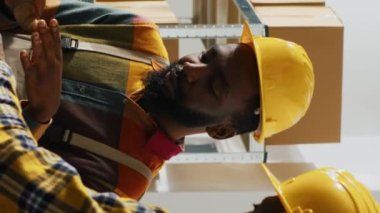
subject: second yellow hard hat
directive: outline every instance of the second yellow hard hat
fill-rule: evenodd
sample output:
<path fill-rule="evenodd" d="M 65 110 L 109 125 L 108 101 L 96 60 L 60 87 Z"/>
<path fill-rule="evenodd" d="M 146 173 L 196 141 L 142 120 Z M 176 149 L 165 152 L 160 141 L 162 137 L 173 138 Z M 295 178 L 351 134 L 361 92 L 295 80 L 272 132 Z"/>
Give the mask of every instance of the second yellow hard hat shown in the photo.
<path fill-rule="evenodd" d="M 380 209 L 378 204 L 367 188 L 354 178 L 349 172 L 332 168 L 322 168 L 311 171 L 285 181 L 281 182 L 272 174 L 265 164 L 261 164 L 275 189 L 279 198 L 287 213 L 380 213 Z"/>

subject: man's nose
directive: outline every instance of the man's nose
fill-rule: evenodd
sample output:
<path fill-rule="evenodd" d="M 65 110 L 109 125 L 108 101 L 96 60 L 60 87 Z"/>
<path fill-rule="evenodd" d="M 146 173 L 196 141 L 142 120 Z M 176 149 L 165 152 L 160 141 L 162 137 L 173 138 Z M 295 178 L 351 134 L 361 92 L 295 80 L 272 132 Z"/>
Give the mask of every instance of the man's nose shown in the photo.
<path fill-rule="evenodd" d="M 186 77 L 188 83 L 193 83 L 197 81 L 209 73 L 209 66 L 208 68 L 207 64 L 201 63 L 185 62 L 183 66 L 183 72 L 185 73 Z"/>

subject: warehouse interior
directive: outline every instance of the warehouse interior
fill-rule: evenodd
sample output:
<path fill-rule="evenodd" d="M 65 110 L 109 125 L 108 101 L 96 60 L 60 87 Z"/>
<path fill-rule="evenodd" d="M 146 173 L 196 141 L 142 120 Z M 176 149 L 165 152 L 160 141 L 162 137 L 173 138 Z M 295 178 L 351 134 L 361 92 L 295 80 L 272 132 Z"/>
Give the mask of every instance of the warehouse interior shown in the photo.
<path fill-rule="evenodd" d="M 283 170 L 279 169 L 279 175 L 283 172 L 286 180 L 288 171 L 294 169 L 296 174 L 314 167 L 320 167 L 331 166 L 348 170 L 367 186 L 378 201 L 380 201 L 380 170 L 376 164 L 379 160 L 380 140 L 379 133 L 380 125 L 377 111 L 380 101 L 377 97 L 380 90 L 377 82 L 379 66 L 376 59 L 378 55 L 377 51 L 380 47 L 380 43 L 377 39 L 380 35 L 379 26 L 380 16 L 376 15 L 376 10 L 380 4 L 374 0 L 366 0 L 361 2 L 347 1 L 325 0 L 325 6 L 332 9 L 341 22 L 344 29 L 342 39 L 343 44 L 342 53 L 343 57 L 342 64 L 341 113 L 340 140 L 309 144 L 273 145 L 266 145 L 268 156 L 267 163 L 275 163 L 275 167 L 283 167 Z M 254 202 L 259 202 L 263 197 L 275 193 L 264 179 L 248 190 L 236 190 L 232 190 L 233 186 L 225 186 L 225 192 L 219 188 L 214 191 L 212 186 L 200 191 L 178 188 L 174 187 L 172 191 L 168 188 L 163 187 L 164 193 L 158 193 L 154 190 L 146 193 L 142 201 L 162 204 L 175 212 L 241 212 L 248 211 Z M 182 1 L 169 0 L 168 3 L 178 19 L 184 23 L 190 23 L 194 18 L 194 5 L 196 1 Z M 179 43 L 179 56 L 194 52 L 205 47 L 201 39 L 188 39 L 182 38 Z M 194 141 L 198 141 L 203 147 L 203 152 L 209 152 L 210 148 L 206 144 L 214 144 L 214 142 L 208 143 L 205 135 L 194 136 Z M 232 152 L 238 152 L 245 147 L 234 144 L 237 146 L 220 145 Z M 321 116 L 318 125 L 322 126 L 330 122 L 329 118 Z M 320 134 L 316 125 L 314 135 Z M 232 185 L 236 183 L 232 180 L 228 180 Z M 328 19 L 327 15 L 319 19 Z M 202 178 L 201 172 L 198 178 Z"/>
<path fill-rule="evenodd" d="M 330 186 L 354 200 L 366 197 L 380 209 L 380 168 L 376 162 L 380 162 L 380 83 L 380 59 L 380 16 L 378 12 L 380 0 L 353 1 L 327 0 L 130 0 L 67 0 L 45 1 L 63 10 L 56 9 L 57 19 L 70 16 L 66 9 L 89 23 L 79 26 L 71 25 L 71 20 L 61 25 L 67 36 L 76 30 L 85 34 L 73 39 L 69 38 L 65 48 L 63 40 L 57 39 L 59 52 L 63 48 L 62 69 L 72 69 L 63 79 L 70 84 L 65 91 L 55 93 L 62 103 L 56 115 L 52 115 L 37 137 L 32 126 L 24 125 L 27 133 L 32 135 L 48 150 L 58 153 L 64 166 L 79 162 L 68 175 L 79 175 L 78 184 L 67 189 L 86 191 L 87 198 L 93 199 L 86 190 L 94 185 L 87 185 L 86 178 L 100 185 L 101 192 L 114 190 L 109 201 L 98 199 L 112 206 L 119 197 L 114 195 L 126 196 L 132 191 L 131 203 L 138 202 L 142 205 L 155 205 L 166 209 L 170 212 L 191 213 L 216 212 L 220 213 L 241 212 L 251 212 L 265 197 L 278 195 L 287 212 L 304 212 L 298 208 L 290 208 L 282 194 L 286 194 L 286 186 L 295 183 L 311 171 L 323 171 L 335 183 Z M 289 41 L 285 47 L 289 48 L 299 47 L 289 42 L 294 42 L 302 47 L 289 54 L 293 57 L 300 52 L 304 60 L 300 65 L 291 60 L 280 63 L 273 63 L 273 67 L 298 65 L 314 74 L 298 79 L 289 79 L 286 85 L 298 96 L 298 92 L 294 88 L 299 81 L 305 81 L 308 94 L 301 100 L 307 102 L 299 114 L 286 116 L 291 106 L 285 101 L 272 102 L 279 119 L 264 115 L 263 104 L 267 99 L 261 98 L 259 108 L 253 110 L 258 117 L 256 130 L 245 134 L 236 133 L 213 139 L 208 122 L 202 126 L 187 126 L 180 122 L 169 123 L 172 129 L 179 126 L 182 134 L 176 138 L 164 127 L 167 110 L 162 110 L 162 117 L 146 105 L 145 89 L 152 70 L 164 73 L 165 67 L 171 67 L 158 85 L 167 90 L 162 97 L 178 99 L 174 108 L 190 103 L 197 108 L 196 98 L 186 99 L 186 93 L 177 93 L 186 85 L 191 88 L 189 64 L 193 64 L 211 69 L 204 52 L 219 44 L 246 42 L 257 63 L 258 77 L 256 94 L 263 95 L 262 91 L 276 90 L 275 80 L 268 78 L 264 83 L 261 60 L 282 54 L 278 46 L 275 52 L 259 53 L 260 37 L 275 37 Z M 16 75 L 19 97 L 27 95 L 23 66 L 19 55 L 23 45 L 30 45 L 30 40 L 1 32 L 0 61 L 4 58 Z M 132 33 L 124 36 L 99 33 L 107 39 L 93 39 L 87 29 L 112 29 L 94 27 L 85 17 L 69 7 L 77 4 L 88 9 L 89 17 L 95 14 L 90 8 L 115 14 L 130 23 L 112 26 L 124 33 Z M 106 67 L 103 63 L 88 56 L 89 52 L 102 59 L 122 64 L 122 73 L 96 71 L 87 73 L 86 69 L 75 70 L 77 65 L 86 67 L 80 56 Z M 326 192 L 313 199 L 299 191 L 319 188 L 324 183 L 322 178 L 309 183 L 298 191 L 300 200 L 328 200 L 331 194 Z M 62 147 L 43 142 L 57 140 L 48 136 L 56 133 L 54 128 L 62 124 L 57 141 L 65 143 Z M 370 193 L 365 195 L 348 190 L 352 184 L 361 183 Z M 117 88 L 113 91 L 121 100 L 99 93 Z M 282 120 L 290 120 L 284 130 L 276 127 Z M 116 42 L 112 41 L 119 36 L 131 43 Z M 28 53 L 40 52 L 33 50 L 39 47 L 33 42 Z M 70 95 L 79 92 L 78 104 Z M 196 59 L 186 56 L 194 53 L 202 53 Z M 5 22 L 0 24 L 0 30 L 8 31 Z M 87 163 L 94 166 L 86 176 Z M 354 178 L 342 175 L 344 170 L 350 172 Z M 210 85 L 204 83 L 214 91 L 213 81 L 207 81 Z M 0 9 L 0 20 L 12 16 L 6 13 L 3 18 Z M 134 77 L 131 68 L 140 69 Z M 91 84 L 96 85 L 94 92 L 89 90 Z M 176 66 L 164 66 L 177 61 Z M 178 94 L 185 94 L 183 99 L 177 98 Z M 153 24 L 147 22 L 139 16 L 149 19 Z M 137 81 L 129 88 L 129 81 Z M 96 48 L 111 50 L 106 53 Z M 80 49 L 86 43 L 90 48 Z M 248 59 L 241 62 L 252 65 Z M 130 106 L 137 107 L 126 113 Z M 223 132 L 213 138 L 230 133 Z M 231 109 L 239 108 L 231 103 Z M 124 177 L 135 177 L 132 181 Z M 337 177 L 332 174 L 339 170 Z M 16 19 L 11 24 L 19 24 Z M 95 72 L 102 73 L 94 77 Z M 314 212 L 307 208 L 305 212 Z M 151 42 L 145 38 L 153 38 Z M 5 57 L 2 51 L 4 45 Z"/>

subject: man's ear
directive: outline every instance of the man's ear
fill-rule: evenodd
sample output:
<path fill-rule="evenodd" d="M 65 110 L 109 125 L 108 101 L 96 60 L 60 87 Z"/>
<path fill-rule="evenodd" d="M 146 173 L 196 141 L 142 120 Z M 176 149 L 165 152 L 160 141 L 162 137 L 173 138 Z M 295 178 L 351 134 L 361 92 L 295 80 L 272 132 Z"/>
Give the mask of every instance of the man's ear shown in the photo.
<path fill-rule="evenodd" d="M 224 123 L 209 127 L 206 127 L 206 131 L 210 137 L 220 140 L 221 139 L 226 139 L 231 137 L 235 135 L 236 133 L 235 129 L 234 128 L 231 123 Z"/>

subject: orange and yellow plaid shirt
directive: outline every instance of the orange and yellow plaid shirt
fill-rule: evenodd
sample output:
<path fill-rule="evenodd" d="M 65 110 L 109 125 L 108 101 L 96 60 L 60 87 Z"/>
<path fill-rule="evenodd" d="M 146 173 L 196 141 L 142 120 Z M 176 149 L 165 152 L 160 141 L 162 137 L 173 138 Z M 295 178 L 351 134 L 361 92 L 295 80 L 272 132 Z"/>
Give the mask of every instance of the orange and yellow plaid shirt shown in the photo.
<path fill-rule="evenodd" d="M 136 102 L 135 94 L 141 92 L 144 88 L 143 82 L 148 73 L 154 70 L 155 63 L 148 64 L 98 53 L 75 50 L 64 50 L 64 66 L 61 105 L 53 119 L 54 121 L 45 134 L 39 141 L 40 145 L 56 153 L 77 169 L 85 185 L 97 191 L 115 191 L 118 195 L 139 199 L 146 191 L 152 178 L 157 174 L 165 162 L 166 158 L 158 152 L 152 152 L 150 141 L 160 140 L 159 146 L 165 141 L 169 149 L 178 149 L 174 142 L 162 137 L 155 137 L 160 131 L 155 123 L 151 118 Z M 112 8 L 103 7 L 74 0 L 63 0 L 59 1 L 46 1 L 54 4 L 51 8 L 47 7 L 49 12 L 42 15 L 46 18 L 56 17 L 61 26 L 61 35 L 71 37 L 83 41 L 109 45 L 124 49 L 155 56 L 168 61 L 168 55 L 156 25 L 145 19 L 130 13 Z M 119 163 L 82 148 L 77 147 L 70 144 L 71 132 L 89 138 L 129 156 L 145 165 L 145 171 L 149 170 L 148 178 L 130 167 Z M 12 19 L 7 21 L 12 24 Z M 6 26 L 14 26 L 10 24 Z"/>
<path fill-rule="evenodd" d="M 38 147 L 22 116 L 18 99 L 15 94 L 15 80 L 12 72 L 8 66 L 2 61 L 0 61 L 0 204 L 1 212 L 102 212 L 139 212 L 143 213 L 148 212 L 155 212 L 160 213 L 166 211 L 157 207 L 147 207 L 130 198 L 121 198 L 113 193 L 98 193 L 85 187 L 82 182 L 77 170 L 57 155 L 43 148 Z"/>

